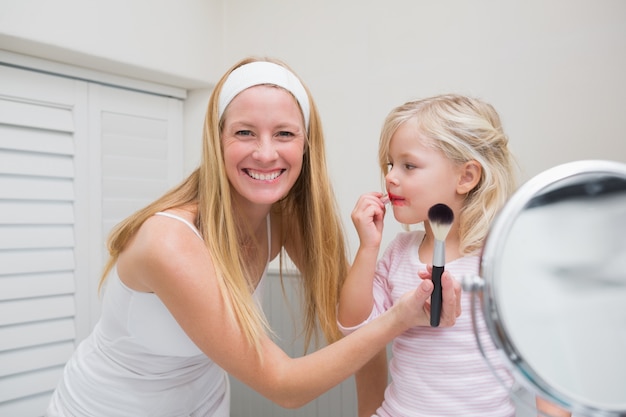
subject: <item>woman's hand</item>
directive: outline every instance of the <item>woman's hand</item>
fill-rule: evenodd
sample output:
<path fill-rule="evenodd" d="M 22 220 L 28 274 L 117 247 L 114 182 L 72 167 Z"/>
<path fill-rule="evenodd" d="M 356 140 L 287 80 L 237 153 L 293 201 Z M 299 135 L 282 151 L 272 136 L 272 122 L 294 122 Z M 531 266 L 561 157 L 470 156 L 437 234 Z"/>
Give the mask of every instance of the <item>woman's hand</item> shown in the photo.
<path fill-rule="evenodd" d="M 416 326 L 430 326 L 430 297 L 434 287 L 431 279 L 432 267 L 430 264 L 425 271 L 419 271 L 418 273 L 422 281 L 416 289 L 405 294 L 400 298 L 399 302 L 394 305 L 393 309 L 397 309 L 400 316 L 407 329 Z M 443 300 L 441 318 L 439 327 L 452 327 L 461 313 L 461 285 L 452 276 L 448 271 L 444 271 L 441 278 L 442 284 L 442 294 Z"/>
<path fill-rule="evenodd" d="M 359 236 L 361 247 L 366 247 L 379 246 L 382 238 L 383 222 L 386 210 L 385 205 L 382 200 L 383 194 L 379 192 L 371 192 L 361 196 L 357 202 L 351 214 L 351 218 Z"/>

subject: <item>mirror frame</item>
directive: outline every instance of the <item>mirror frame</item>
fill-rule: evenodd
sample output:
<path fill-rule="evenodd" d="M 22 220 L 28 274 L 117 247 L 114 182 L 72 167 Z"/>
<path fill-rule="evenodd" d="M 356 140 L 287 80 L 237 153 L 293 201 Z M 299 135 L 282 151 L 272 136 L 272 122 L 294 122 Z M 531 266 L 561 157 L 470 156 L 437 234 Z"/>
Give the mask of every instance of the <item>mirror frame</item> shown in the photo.
<path fill-rule="evenodd" d="M 501 267 L 501 261 L 504 250 L 503 240 L 507 238 L 518 216 L 538 194 L 550 190 L 553 186 L 576 178 L 592 174 L 614 176 L 626 178 L 626 164 L 618 162 L 601 160 L 586 160 L 566 163 L 547 170 L 534 177 L 519 188 L 496 216 L 487 236 L 480 262 L 480 276 L 464 284 L 464 288 L 474 292 L 473 299 L 478 294 L 482 294 L 482 311 L 490 336 L 496 347 L 504 353 L 516 380 L 537 395 L 580 415 L 591 416 L 622 417 L 626 416 L 626 410 L 604 410 L 563 393 L 550 386 L 524 359 L 513 343 L 506 325 L 502 319 L 502 314 L 496 298 L 497 281 L 496 276 Z M 481 353 L 482 347 L 477 331 L 475 334 Z M 471 315 L 475 314 L 474 301 Z"/>

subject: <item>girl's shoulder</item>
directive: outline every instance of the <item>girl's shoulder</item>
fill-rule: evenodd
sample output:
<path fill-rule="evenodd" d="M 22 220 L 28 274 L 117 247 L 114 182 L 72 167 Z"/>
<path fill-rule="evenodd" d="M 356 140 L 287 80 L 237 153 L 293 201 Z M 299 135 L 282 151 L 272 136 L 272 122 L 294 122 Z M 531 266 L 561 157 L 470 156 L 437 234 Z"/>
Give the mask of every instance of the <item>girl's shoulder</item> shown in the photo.
<path fill-rule="evenodd" d="M 419 230 L 415 231 L 399 232 L 391 241 L 388 245 L 385 250 L 386 255 L 389 256 L 393 254 L 397 255 L 400 254 L 400 255 L 407 252 L 412 252 L 417 253 L 417 249 L 422 241 L 425 233 L 423 230 Z"/>
<path fill-rule="evenodd" d="M 400 232 L 396 235 L 390 243 L 389 246 L 403 247 L 407 247 L 415 245 L 419 246 L 425 234 L 424 230 L 417 230 L 413 231 Z"/>

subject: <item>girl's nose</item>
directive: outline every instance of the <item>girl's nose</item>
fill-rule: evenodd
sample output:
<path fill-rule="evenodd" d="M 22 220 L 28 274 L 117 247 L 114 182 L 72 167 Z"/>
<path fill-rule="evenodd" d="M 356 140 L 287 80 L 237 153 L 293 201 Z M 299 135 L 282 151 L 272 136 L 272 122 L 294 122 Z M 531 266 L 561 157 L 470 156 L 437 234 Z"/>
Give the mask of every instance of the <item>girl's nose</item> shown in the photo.
<path fill-rule="evenodd" d="M 391 168 L 385 176 L 386 183 L 389 184 L 398 185 L 398 181 L 394 174 L 392 169 Z"/>

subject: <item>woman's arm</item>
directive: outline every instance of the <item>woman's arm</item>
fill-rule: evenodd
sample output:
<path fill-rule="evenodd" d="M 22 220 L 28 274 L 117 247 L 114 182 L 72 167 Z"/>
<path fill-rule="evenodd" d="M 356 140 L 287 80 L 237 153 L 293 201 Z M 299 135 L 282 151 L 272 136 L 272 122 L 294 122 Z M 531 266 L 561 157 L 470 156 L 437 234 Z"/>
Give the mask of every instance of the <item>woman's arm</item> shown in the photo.
<path fill-rule="evenodd" d="M 262 358 L 246 340 L 235 320 L 229 315 L 219 289 L 211 258 L 204 244 L 184 224 L 155 217 L 147 221 L 120 257 L 118 267 L 121 274 L 135 277 L 134 284 L 154 292 L 163 302 L 186 333 L 203 352 L 229 373 L 271 400 L 284 407 L 299 407 L 316 398 L 359 370 L 377 353 L 384 349 L 387 343 L 407 329 L 414 326 L 427 326 L 430 322 L 424 305 L 432 290 L 432 282 L 425 280 L 416 289 L 405 294 L 393 308 L 377 319 L 350 335 L 311 354 L 298 358 L 289 358 L 266 334 L 261 341 Z M 451 326 L 456 320 L 460 291 L 449 276 L 444 276 L 442 280 L 444 296 L 444 307 L 441 324 Z"/>

